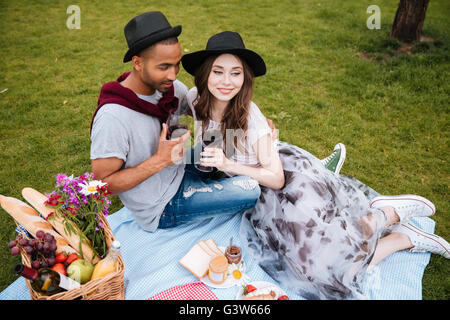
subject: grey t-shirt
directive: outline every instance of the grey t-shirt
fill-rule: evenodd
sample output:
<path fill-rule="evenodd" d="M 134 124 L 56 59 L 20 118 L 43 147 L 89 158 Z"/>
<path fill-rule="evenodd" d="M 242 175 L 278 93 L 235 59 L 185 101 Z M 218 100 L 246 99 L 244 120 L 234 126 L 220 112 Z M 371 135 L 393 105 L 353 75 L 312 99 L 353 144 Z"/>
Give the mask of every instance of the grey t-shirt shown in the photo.
<path fill-rule="evenodd" d="M 149 158 L 156 153 L 161 132 L 160 122 L 158 118 L 146 115 L 117 104 L 105 104 L 97 113 L 94 120 L 91 135 L 91 144 L 90 159 L 117 157 L 125 162 L 122 169 L 134 167 Z M 184 174 L 184 163 L 173 165 L 165 168 L 134 187 L 118 195 L 123 204 L 133 213 L 136 221 L 144 230 L 153 232 L 157 229 L 160 217 L 165 207 L 178 190 Z M 185 96 L 189 89 L 181 82 L 177 80 L 174 83 L 174 94 L 179 100 L 179 108 L 187 108 Z M 162 92 L 156 91 L 153 95 L 149 96 L 138 95 L 138 97 L 155 104 L 162 98 Z"/>

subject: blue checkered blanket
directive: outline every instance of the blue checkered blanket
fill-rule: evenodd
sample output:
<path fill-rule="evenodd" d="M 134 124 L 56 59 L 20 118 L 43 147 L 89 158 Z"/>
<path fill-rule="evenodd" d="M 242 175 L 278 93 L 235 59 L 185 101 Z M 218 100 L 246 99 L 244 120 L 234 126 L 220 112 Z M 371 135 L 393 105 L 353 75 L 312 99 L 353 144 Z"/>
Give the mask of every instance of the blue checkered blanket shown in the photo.
<path fill-rule="evenodd" d="M 147 299 L 160 292 L 175 286 L 192 282 L 197 280 L 192 274 L 177 262 L 198 241 L 213 238 L 218 246 L 226 246 L 231 236 L 239 246 L 239 229 L 241 221 L 241 214 L 226 215 L 188 224 L 170 229 L 159 229 L 153 233 L 146 232 L 138 226 L 129 210 L 123 208 L 108 217 L 108 221 L 116 238 L 121 242 L 121 250 L 125 265 L 125 298 L 135 300 Z M 423 273 L 430 259 L 430 253 L 410 253 L 406 251 L 400 251 L 388 257 L 366 274 L 362 287 L 364 295 L 369 299 L 378 300 L 389 299 L 413 300 L 422 299 L 422 279 Z M 0 293 L 0 300 L 25 300 L 30 299 L 28 289 L 23 278 L 19 278 Z M 246 264 L 246 273 L 252 281 L 266 281 L 275 283 L 273 279 L 260 268 L 256 263 L 252 263 L 251 257 L 243 251 L 243 258 Z M 239 287 L 235 286 L 227 289 L 210 288 L 219 299 L 235 299 Z M 428 232 L 434 232 L 435 222 L 429 218 L 414 218 L 410 221 Z M 303 300 L 304 298 L 292 292 L 285 290 L 291 299 Z"/>

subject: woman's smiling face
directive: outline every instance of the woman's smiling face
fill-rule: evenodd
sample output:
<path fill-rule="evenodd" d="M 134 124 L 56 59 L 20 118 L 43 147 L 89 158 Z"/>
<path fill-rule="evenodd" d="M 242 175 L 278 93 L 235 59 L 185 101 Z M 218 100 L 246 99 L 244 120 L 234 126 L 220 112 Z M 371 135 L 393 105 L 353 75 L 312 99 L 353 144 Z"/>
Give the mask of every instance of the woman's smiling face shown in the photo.
<path fill-rule="evenodd" d="M 240 60 L 237 56 L 230 54 L 223 54 L 218 56 L 214 62 L 211 69 L 208 80 L 208 89 L 210 92 L 217 100 L 229 102 L 240 90 L 244 82 L 244 73 L 243 66 Z"/>

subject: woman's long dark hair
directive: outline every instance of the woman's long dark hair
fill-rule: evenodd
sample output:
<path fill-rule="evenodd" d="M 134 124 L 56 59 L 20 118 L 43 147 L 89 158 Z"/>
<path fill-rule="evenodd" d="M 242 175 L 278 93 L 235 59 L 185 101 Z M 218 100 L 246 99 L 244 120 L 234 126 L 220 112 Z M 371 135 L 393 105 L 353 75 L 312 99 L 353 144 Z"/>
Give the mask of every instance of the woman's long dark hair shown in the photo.
<path fill-rule="evenodd" d="M 221 122 L 222 137 L 224 142 L 224 151 L 227 156 L 231 154 L 227 149 L 226 136 L 226 130 L 229 129 L 237 130 L 241 129 L 243 132 L 247 132 L 248 126 L 248 117 L 253 91 L 253 73 L 251 69 L 244 60 L 236 56 L 241 62 L 243 66 L 244 80 L 243 84 L 239 92 L 230 101 L 224 112 Z M 202 121 L 202 137 L 209 124 L 209 120 L 212 115 L 212 109 L 214 97 L 208 90 L 208 79 L 214 62 L 220 54 L 216 54 L 208 57 L 196 71 L 194 81 L 198 91 L 198 95 L 196 99 L 195 109 L 197 120 Z M 238 137 L 234 135 L 234 147 L 239 147 L 240 151 L 243 149 L 245 136 L 241 135 L 243 140 L 238 141 Z"/>

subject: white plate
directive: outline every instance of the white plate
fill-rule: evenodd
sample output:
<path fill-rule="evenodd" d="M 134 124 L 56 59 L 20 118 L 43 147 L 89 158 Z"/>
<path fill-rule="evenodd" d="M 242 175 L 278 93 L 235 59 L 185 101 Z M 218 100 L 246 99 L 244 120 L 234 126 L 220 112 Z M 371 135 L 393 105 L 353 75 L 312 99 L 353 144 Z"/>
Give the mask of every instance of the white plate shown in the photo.
<path fill-rule="evenodd" d="M 228 275 L 226 279 L 223 283 L 219 284 L 212 283 L 209 278 L 207 273 L 207 275 L 201 279 L 199 279 L 207 285 L 207 286 L 215 288 L 229 288 L 235 286 L 239 281 L 240 280 L 236 279 L 230 275 Z M 222 246 L 218 246 L 222 253 L 224 253 L 226 248 Z"/>
<path fill-rule="evenodd" d="M 266 288 L 270 287 L 276 294 L 275 300 L 284 295 L 288 295 L 284 292 L 284 290 L 272 283 L 264 281 L 254 281 L 249 283 L 247 283 L 253 285 L 257 290 Z M 237 293 L 235 300 L 243 300 L 243 292 L 244 288 L 242 285 Z M 266 292 L 261 292 L 264 293 Z"/>

